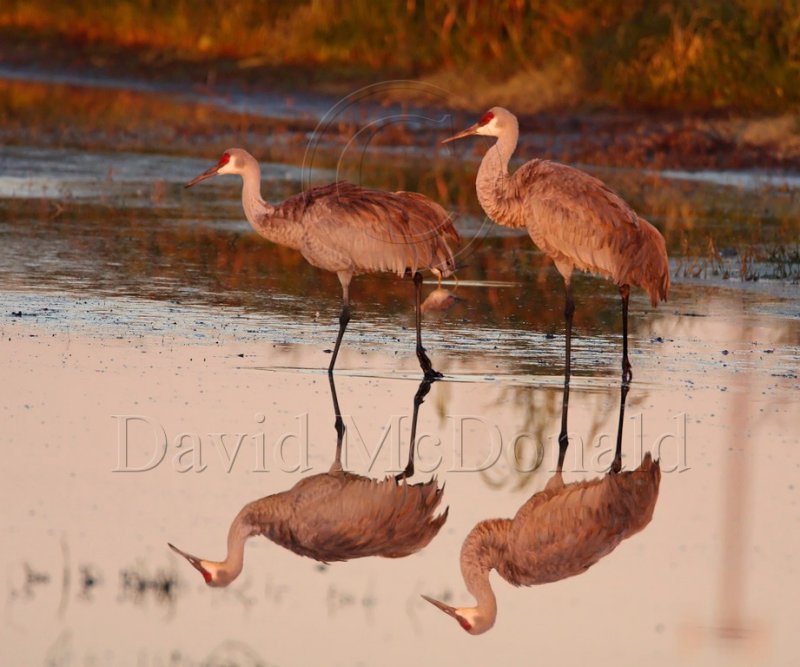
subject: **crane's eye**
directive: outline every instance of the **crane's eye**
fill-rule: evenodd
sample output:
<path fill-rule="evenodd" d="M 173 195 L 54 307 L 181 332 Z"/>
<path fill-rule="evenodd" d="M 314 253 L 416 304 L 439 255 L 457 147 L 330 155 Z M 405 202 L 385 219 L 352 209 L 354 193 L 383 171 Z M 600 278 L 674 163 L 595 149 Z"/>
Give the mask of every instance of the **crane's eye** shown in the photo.
<path fill-rule="evenodd" d="M 230 161 L 230 154 L 226 152 L 221 157 L 218 163 L 218 167 L 222 167 Z"/>
<path fill-rule="evenodd" d="M 488 124 L 494 117 L 494 114 L 490 111 L 485 113 L 479 121 L 478 124 L 481 126 Z"/>

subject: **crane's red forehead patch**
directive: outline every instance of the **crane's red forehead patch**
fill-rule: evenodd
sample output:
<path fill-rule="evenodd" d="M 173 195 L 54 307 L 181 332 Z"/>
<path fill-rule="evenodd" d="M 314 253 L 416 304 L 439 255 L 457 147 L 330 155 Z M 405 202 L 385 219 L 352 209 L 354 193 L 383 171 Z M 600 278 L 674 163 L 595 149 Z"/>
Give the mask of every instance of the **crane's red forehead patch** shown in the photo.
<path fill-rule="evenodd" d="M 490 111 L 487 111 L 481 118 L 478 123 L 480 126 L 488 124 L 494 117 L 494 114 Z"/>
<path fill-rule="evenodd" d="M 456 615 L 456 617 L 459 623 L 464 630 L 469 631 L 472 629 L 472 625 L 464 618 L 461 616 Z"/>
<path fill-rule="evenodd" d="M 221 157 L 218 163 L 218 167 L 221 167 L 228 163 L 230 159 L 230 155 L 226 151 Z"/>
<path fill-rule="evenodd" d="M 204 579 L 207 584 L 211 582 L 212 578 L 212 576 L 209 572 L 204 569 L 200 569 L 201 573 Z"/>

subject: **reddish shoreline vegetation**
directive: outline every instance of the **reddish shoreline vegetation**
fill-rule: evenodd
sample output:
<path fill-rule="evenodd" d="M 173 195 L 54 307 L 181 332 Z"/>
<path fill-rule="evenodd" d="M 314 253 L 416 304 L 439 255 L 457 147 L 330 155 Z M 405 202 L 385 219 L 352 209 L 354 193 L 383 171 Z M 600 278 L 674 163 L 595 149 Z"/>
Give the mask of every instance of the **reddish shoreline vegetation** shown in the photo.
<path fill-rule="evenodd" d="M 277 4 L 255 0 L 191 2 L 187 0 L 109 0 L 100 6 L 91 0 L 54 3 L 47 0 L 6 0 L 0 10 L 0 25 L 8 38 L 23 31 L 29 40 L 60 41 L 71 55 L 100 61 L 113 56 L 114 50 L 129 49 L 135 63 L 152 68 L 172 64 L 245 70 L 306 71 L 316 80 L 366 76 L 440 79 L 456 98 L 466 95 L 470 106 L 484 107 L 491 101 L 527 112 L 584 105 L 620 108 L 706 111 L 716 109 L 775 112 L 795 109 L 800 100 L 800 13 L 794 0 L 746 0 L 681 2 L 677 0 L 586 0 L 582 2 L 503 0 L 493 2 L 440 0 L 375 3 L 367 0 L 288 0 Z"/>

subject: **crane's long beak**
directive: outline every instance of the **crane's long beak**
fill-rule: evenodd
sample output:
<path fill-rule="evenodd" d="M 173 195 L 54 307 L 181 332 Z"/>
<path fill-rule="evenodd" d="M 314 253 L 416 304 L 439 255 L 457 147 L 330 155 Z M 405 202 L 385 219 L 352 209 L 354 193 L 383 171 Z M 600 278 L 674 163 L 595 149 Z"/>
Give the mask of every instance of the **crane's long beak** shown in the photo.
<path fill-rule="evenodd" d="M 170 543 L 167 545 L 175 552 L 183 557 L 206 578 L 207 572 L 201 565 L 201 560 L 179 549 Z"/>
<path fill-rule="evenodd" d="M 478 129 L 481 126 L 477 123 L 470 127 L 448 138 L 441 141 L 440 143 L 444 144 L 455 140 L 476 134 Z"/>
<path fill-rule="evenodd" d="M 445 613 L 454 618 L 458 619 L 455 608 L 445 604 L 437 600 L 427 596 L 423 594 L 421 597 Z"/>
<path fill-rule="evenodd" d="M 184 188 L 188 188 L 200 182 L 216 175 L 221 165 L 217 164 L 207 170 L 193 179 L 189 182 L 185 184 Z"/>

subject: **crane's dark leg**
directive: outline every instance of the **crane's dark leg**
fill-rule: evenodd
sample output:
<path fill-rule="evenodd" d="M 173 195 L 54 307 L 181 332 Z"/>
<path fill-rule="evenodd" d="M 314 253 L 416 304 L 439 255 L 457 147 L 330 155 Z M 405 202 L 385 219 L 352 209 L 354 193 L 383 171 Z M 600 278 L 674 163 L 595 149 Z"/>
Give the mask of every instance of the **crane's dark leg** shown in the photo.
<path fill-rule="evenodd" d="M 328 377 L 332 398 L 335 415 L 335 428 L 337 435 L 336 451 L 335 460 L 331 468 L 331 472 L 338 470 L 342 471 L 341 457 L 342 451 L 343 439 L 346 429 L 341 414 L 333 374 L 329 373 Z"/>
<path fill-rule="evenodd" d="M 615 455 L 609 472 L 618 473 L 621 469 L 623 427 L 626 400 L 630 385 L 629 382 L 623 379 L 621 383 L 621 391 L 618 426 Z"/>
<path fill-rule="evenodd" d="M 329 366 L 328 371 L 329 374 L 333 373 L 334 368 L 344 333 L 348 323 L 350 322 L 351 314 L 349 304 L 345 302 L 342 309 L 339 319 L 340 326 L 332 356 Z"/>
<path fill-rule="evenodd" d="M 565 308 L 564 312 L 566 327 L 564 385 L 562 403 L 562 407 L 561 430 L 559 436 L 559 454 L 557 471 L 561 473 L 567 449 L 569 445 L 567 428 L 571 367 L 571 340 L 574 309 L 575 309 L 570 281 L 565 284 Z"/>
<path fill-rule="evenodd" d="M 611 467 L 611 472 L 618 473 L 621 469 L 621 454 L 624 415 L 626 400 L 632 378 L 632 371 L 628 356 L 628 308 L 630 289 L 629 285 L 626 284 L 619 287 L 622 300 L 623 332 L 623 352 L 620 406 L 615 455 Z"/>
<path fill-rule="evenodd" d="M 426 380 L 431 381 L 442 378 L 442 374 L 434 369 L 431 362 L 427 356 L 421 340 L 421 288 L 423 280 L 422 275 L 418 272 L 414 272 L 413 280 L 415 287 L 415 303 L 416 325 L 416 352 L 418 359 Z"/>
<path fill-rule="evenodd" d="M 414 475 L 414 461 L 416 445 L 416 434 L 419 409 L 430 390 L 433 380 L 429 379 L 424 379 L 420 384 L 414 398 L 409 451 L 409 455 L 407 465 L 404 471 L 395 477 L 398 482 Z"/>
<path fill-rule="evenodd" d="M 619 287 L 622 302 L 623 340 L 622 383 L 629 383 L 632 379 L 632 370 L 628 355 L 628 307 L 630 290 L 630 286 L 626 284 Z"/>

